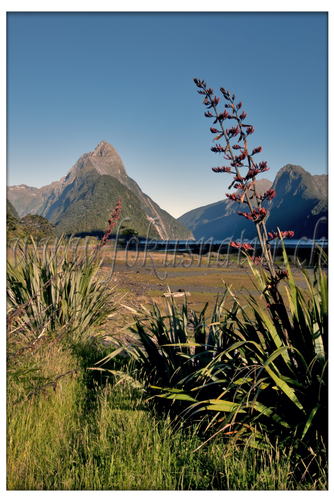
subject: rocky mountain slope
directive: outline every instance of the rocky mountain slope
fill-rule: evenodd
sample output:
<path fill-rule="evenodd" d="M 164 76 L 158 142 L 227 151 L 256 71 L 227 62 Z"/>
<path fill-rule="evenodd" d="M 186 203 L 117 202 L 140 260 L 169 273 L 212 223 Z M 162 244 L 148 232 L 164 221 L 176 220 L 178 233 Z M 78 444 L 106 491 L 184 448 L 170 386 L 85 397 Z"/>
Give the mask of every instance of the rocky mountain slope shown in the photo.
<path fill-rule="evenodd" d="M 270 188 L 275 189 L 277 195 L 273 200 L 264 204 L 269 211 L 267 227 L 269 231 L 274 230 L 278 227 L 282 230 L 294 230 L 296 238 L 307 237 L 312 238 L 317 227 L 317 238 L 328 237 L 328 227 L 327 223 L 328 211 L 328 175 L 317 175 L 313 176 L 301 167 L 288 164 L 279 171 L 273 183 L 268 180 L 257 180 L 257 188 L 259 193 L 263 193 Z M 244 238 L 250 239 L 256 236 L 254 224 L 236 213 L 240 211 L 247 211 L 246 205 L 237 203 L 227 198 L 212 204 L 194 209 L 177 218 L 193 232 L 195 239 L 212 237 L 216 240 L 222 240 L 228 237 L 238 239 L 244 230 Z"/>
<path fill-rule="evenodd" d="M 17 211 L 20 217 L 27 213 L 38 214 L 47 218 L 50 222 L 56 224 L 56 233 L 87 233 L 100 234 L 105 228 L 110 212 L 117 202 L 119 197 L 123 198 L 122 218 L 129 217 L 128 226 L 136 230 L 141 235 L 145 237 L 150 224 L 151 229 L 150 236 L 162 239 L 185 239 L 193 237 L 191 231 L 168 213 L 160 208 L 148 195 L 144 194 L 136 182 L 128 176 L 122 161 L 114 147 L 103 140 L 93 152 L 83 154 L 67 174 L 61 180 L 50 184 L 39 189 L 25 185 L 20 185 L 8 187 L 8 198 Z"/>

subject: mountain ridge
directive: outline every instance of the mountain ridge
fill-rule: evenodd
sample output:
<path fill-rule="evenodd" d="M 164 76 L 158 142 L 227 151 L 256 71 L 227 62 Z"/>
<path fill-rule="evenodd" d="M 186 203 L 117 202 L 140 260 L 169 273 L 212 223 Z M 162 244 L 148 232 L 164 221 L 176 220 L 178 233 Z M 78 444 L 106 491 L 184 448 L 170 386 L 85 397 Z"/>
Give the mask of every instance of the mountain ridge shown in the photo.
<path fill-rule="evenodd" d="M 282 230 L 294 230 L 296 238 L 307 237 L 312 238 L 316 229 L 321 233 L 320 237 L 328 237 L 328 229 L 323 218 L 328 219 L 328 175 L 312 175 L 299 166 L 288 164 L 279 170 L 273 183 L 268 180 L 256 180 L 258 193 L 263 193 L 271 187 L 276 191 L 276 196 L 269 202 L 262 203 L 269 213 L 267 227 L 269 231 L 277 231 L 277 226 Z M 197 239 L 203 238 L 208 239 L 212 237 L 217 240 L 222 240 L 226 238 L 240 238 L 243 231 L 244 238 L 250 239 L 256 236 L 255 226 L 244 218 L 237 214 L 239 210 L 245 211 L 246 205 L 237 203 L 227 198 L 209 205 L 196 208 L 180 216 L 178 220 L 189 228 Z M 264 181 L 268 182 L 265 187 Z"/>
<path fill-rule="evenodd" d="M 99 176 L 109 176 L 107 183 L 109 187 L 109 191 L 113 192 L 110 184 L 114 179 L 135 195 L 146 215 L 147 225 L 152 227 L 153 234 L 162 239 L 179 239 L 193 238 L 191 231 L 168 213 L 159 207 L 148 195 L 144 194 L 137 183 L 128 176 L 122 160 L 115 148 L 102 139 L 93 152 L 85 153 L 79 158 L 66 175 L 59 180 L 40 188 L 30 187 L 24 184 L 8 187 L 7 196 L 17 211 L 20 217 L 28 213 L 35 213 L 46 217 L 60 230 L 63 226 L 61 220 L 67 210 L 67 218 L 69 213 L 67 206 L 67 194 L 71 192 L 73 197 L 73 191 L 75 184 L 75 180 L 80 179 L 81 173 L 96 173 L 95 179 L 96 183 Z M 95 200 L 96 204 L 92 206 L 92 199 L 89 204 L 93 212 L 99 205 L 99 201 Z M 136 214 L 132 213 L 132 226 L 136 226 Z M 80 197 L 84 199 L 83 184 L 80 189 Z M 105 220 L 110 216 L 106 214 Z M 92 184 L 92 177 L 89 178 Z"/>

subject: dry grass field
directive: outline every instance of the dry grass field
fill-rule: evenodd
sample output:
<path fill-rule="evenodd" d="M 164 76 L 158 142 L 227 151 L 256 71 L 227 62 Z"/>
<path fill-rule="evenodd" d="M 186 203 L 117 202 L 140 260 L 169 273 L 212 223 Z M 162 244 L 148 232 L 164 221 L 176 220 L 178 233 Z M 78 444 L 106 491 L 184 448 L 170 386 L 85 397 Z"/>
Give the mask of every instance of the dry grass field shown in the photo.
<path fill-rule="evenodd" d="M 181 254 L 177 255 L 161 253 L 127 252 L 118 249 L 116 255 L 107 248 L 102 250 L 103 263 L 102 272 L 110 283 L 122 297 L 121 303 L 137 310 L 143 305 L 147 307 L 154 302 L 163 309 L 166 300 L 164 293 L 184 291 L 188 293 L 187 302 L 190 309 L 199 313 L 208 302 L 207 315 L 211 316 L 218 295 L 222 295 L 225 291 L 227 285 L 232 285 L 233 290 L 252 294 L 257 297 L 261 306 L 265 308 L 265 302 L 261 299 L 257 289 L 256 281 L 248 264 L 241 261 L 238 265 L 236 256 L 228 259 L 230 263 L 226 263 L 226 257 L 222 256 L 219 262 L 214 254 L 210 257 L 193 255 L 191 263 L 188 256 Z M 116 329 L 121 329 L 132 320 L 132 314 L 123 308 L 119 316 Z M 294 267 L 293 272 L 296 283 L 303 288 L 307 288 L 301 271 Z M 185 297 L 175 297 L 176 305 L 182 305 Z M 283 283 L 281 289 L 284 298 L 285 294 Z"/>

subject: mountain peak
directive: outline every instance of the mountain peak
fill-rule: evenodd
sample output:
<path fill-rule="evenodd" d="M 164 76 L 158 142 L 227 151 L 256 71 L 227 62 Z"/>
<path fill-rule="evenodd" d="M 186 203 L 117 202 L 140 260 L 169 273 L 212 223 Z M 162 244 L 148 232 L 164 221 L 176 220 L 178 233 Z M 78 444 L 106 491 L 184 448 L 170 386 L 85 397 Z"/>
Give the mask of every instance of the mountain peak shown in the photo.
<path fill-rule="evenodd" d="M 95 149 L 93 153 L 89 154 L 89 159 L 91 163 L 100 175 L 110 175 L 121 181 L 127 178 L 127 174 L 121 158 L 114 147 L 106 141 L 102 140 Z"/>
<path fill-rule="evenodd" d="M 278 171 L 278 175 L 281 175 L 285 173 L 288 173 L 295 177 L 306 174 L 310 174 L 305 169 L 298 165 L 287 164 Z"/>
<path fill-rule="evenodd" d="M 328 187 L 328 175 L 315 175 L 313 176 L 301 166 L 288 164 L 279 170 L 276 176 L 273 188 L 276 190 L 277 197 L 276 201 L 281 198 L 285 197 L 288 192 L 291 192 L 291 195 L 295 195 L 299 192 L 303 199 L 327 199 L 328 195 L 327 193 Z"/>
<path fill-rule="evenodd" d="M 92 154 L 93 157 L 103 157 L 114 156 L 116 152 L 117 156 L 118 155 L 114 147 L 110 144 L 104 140 L 102 140 L 97 146 Z"/>

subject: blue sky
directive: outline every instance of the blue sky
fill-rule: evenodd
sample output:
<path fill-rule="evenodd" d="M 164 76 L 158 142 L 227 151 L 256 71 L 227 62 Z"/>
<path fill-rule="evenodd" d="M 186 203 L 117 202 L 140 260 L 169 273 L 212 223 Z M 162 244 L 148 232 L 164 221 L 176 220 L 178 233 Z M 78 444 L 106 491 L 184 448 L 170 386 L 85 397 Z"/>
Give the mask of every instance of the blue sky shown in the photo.
<path fill-rule="evenodd" d="M 194 77 L 204 79 L 224 101 L 219 89 L 222 85 L 242 101 L 248 122 L 256 129 L 249 141 L 250 147 L 262 146 L 263 150 L 256 160 L 267 160 L 270 170 L 265 177 L 273 181 L 278 170 L 288 163 L 300 165 L 312 174 L 328 174 L 327 143 L 328 98 L 327 49 L 327 13 L 235 12 L 197 13 L 7 13 L 7 185 L 23 184 L 40 187 L 63 177 L 83 153 L 93 151 L 101 140 L 106 140 L 116 148 L 128 173 L 153 200 L 176 218 L 194 208 L 222 200 L 231 180 L 227 174 L 215 174 L 210 169 L 225 164 L 223 157 L 210 152 L 213 136 L 209 129 L 213 122 L 204 116 L 205 107 L 193 81 Z"/>

